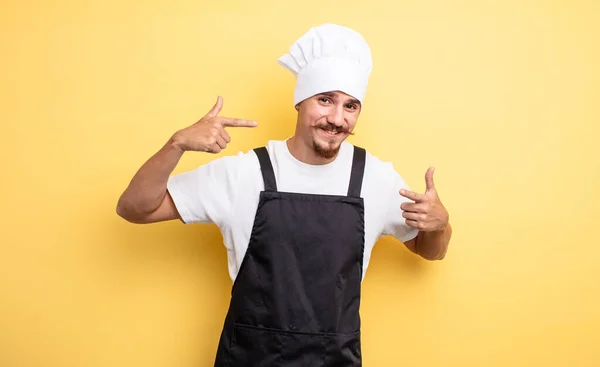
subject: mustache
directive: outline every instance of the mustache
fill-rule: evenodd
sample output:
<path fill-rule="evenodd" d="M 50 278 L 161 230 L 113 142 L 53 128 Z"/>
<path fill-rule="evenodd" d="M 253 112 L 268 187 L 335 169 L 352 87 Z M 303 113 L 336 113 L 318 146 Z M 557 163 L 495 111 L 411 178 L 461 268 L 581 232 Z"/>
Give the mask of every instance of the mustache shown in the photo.
<path fill-rule="evenodd" d="M 331 130 L 337 132 L 346 133 L 344 134 L 354 135 L 354 133 L 343 126 L 341 127 L 336 126 L 332 124 L 326 123 L 328 124 L 319 124 L 315 127 L 320 128 L 322 128 L 327 130 Z"/>

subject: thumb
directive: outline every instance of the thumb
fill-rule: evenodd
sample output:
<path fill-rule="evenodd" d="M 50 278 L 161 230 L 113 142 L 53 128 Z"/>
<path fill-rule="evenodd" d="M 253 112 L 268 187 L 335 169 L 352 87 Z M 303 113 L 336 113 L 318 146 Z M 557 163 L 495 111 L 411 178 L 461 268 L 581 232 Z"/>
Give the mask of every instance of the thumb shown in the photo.
<path fill-rule="evenodd" d="M 217 116 L 220 112 L 223 106 L 222 96 L 218 96 L 216 104 L 214 105 L 212 109 L 208 112 L 207 117 L 211 118 Z"/>
<path fill-rule="evenodd" d="M 430 191 L 435 190 L 435 184 L 434 186 L 433 176 L 435 169 L 434 167 L 430 167 L 427 171 L 425 176 L 426 186 L 426 191 Z"/>

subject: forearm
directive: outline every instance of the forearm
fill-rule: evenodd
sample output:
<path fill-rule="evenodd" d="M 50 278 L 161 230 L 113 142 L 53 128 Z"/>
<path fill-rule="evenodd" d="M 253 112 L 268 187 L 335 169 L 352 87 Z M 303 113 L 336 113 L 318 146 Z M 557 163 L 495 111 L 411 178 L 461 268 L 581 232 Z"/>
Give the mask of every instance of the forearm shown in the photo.
<path fill-rule="evenodd" d="M 151 213 L 158 209 L 165 197 L 166 193 L 168 180 L 183 154 L 183 150 L 179 148 L 175 141 L 172 137 L 162 148 L 143 164 L 133 177 L 128 186 L 120 197 L 117 207 L 117 212 L 121 217 L 133 219 L 145 214 Z"/>
<path fill-rule="evenodd" d="M 439 260 L 443 259 L 447 251 L 449 242 L 452 234 L 452 228 L 449 222 L 442 231 L 427 232 L 423 231 L 419 232 L 415 244 L 416 253 L 428 260 Z"/>

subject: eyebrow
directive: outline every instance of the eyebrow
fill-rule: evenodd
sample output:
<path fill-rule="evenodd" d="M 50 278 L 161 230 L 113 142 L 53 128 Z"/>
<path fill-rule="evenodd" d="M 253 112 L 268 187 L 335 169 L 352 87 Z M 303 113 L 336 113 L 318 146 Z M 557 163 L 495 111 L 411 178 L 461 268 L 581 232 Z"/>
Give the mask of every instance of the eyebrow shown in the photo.
<path fill-rule="evenodd" d="M 335 93 L 331 92 L 325 92 L 318 94 L 321 95 L 327 96 L 334 99 L 335 99 L 336 95 Z M 356 99 L 352 98 L 346 103 L 352 103 L 360 105 L 360 101 L 359 101 Z"/>

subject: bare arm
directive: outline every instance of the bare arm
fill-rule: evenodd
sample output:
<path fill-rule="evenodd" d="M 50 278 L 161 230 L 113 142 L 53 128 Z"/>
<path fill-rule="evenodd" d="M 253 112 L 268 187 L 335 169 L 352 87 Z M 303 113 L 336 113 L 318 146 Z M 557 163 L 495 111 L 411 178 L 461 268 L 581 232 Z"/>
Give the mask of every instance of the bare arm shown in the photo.
<path fill-rule="evenodd" d="M 435 232 L 421 232 L 414 238 L 406 242 L 405 244 L 408 249 L 413 252 L 428 260 L 442 260 L 446 254 L 452 233 L 452 229 L 449 222 L 444 230 Z"/>
<path fill-rule="evenodd" d="M 120 198 L 117 205 L 117 212 L 119 216 L 133 223 L 149 223 L 176 219 L 180 218 L 173 201 L 167 190 L 167 183 L 170 176 L 182 156 L 184 152 L 177 144 L 172 137 L 162 148 L 140 167 L 123 193 Z"/>
<path fill-rule="evenodd" d="M 185 151 L 197 151 L 213 153 L 218 153 L 230 143 L 230 138 L 224 127 L 233 126 L 253 127 L 258 124 L 253 121 L 228 118 L 217 116 L 222 108 L 222 98 L 219 97 L 216 104 L 207 115 L 192 125 L 175 133 L 162 148 L 143 164 L 134 176 L 120 198 L 117 205 L 117 214 L 128 221 L 134 223 L 150 223 L 181 218 L 170 195 L 167 190 L 167 185 L 169 178 Z"/>

